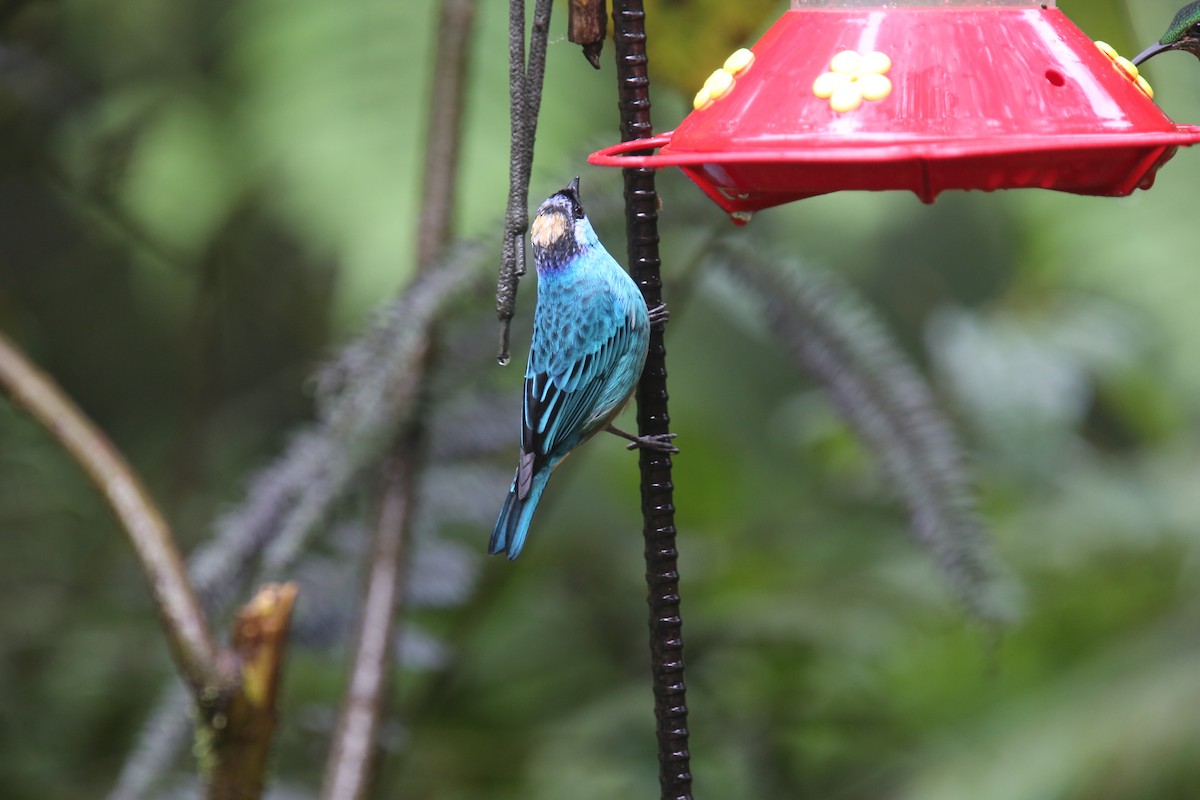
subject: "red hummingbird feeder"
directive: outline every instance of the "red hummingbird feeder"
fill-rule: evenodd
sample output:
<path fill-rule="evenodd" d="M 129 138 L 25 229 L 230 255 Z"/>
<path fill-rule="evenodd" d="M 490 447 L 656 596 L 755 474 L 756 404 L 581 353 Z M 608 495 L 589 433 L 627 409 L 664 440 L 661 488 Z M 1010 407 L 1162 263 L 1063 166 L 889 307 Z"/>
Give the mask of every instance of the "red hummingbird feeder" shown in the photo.
<path fill-rule="evenodd" d="M 710 77 L 695 99 L 695 108 L 674 131 L 605 148 L 589 156 L 589 164 L 623 167 L 678 167 L 740 225 L 756 210 L 840 190 L 911 190 L 928 203 L 946 189 L 1045 188 L 1085 195 L 1122 196 L 1152 185 L 1157 171 L 1182 146 L 1200 142 L 1200 126 L 1174 124 L 1152 100 L 1153 92 L 1135 66 L 1101 42 L 1093 42 L 1049 1 L 993 0 L 888 3 L 873 0 L 792 0 L 792 6 L 750 50 L 738 50 Z"/>

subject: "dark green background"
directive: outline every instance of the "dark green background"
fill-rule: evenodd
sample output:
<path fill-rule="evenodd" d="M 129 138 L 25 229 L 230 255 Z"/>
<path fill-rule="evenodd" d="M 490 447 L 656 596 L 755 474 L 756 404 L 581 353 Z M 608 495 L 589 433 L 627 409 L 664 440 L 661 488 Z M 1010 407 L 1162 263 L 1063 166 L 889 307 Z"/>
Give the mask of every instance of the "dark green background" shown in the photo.
<path fill-rule="evenodd" d="M 677 173 L 661 176 L 673 428 L 683 449 L 675 470 L 696 797 L 845 800 L 1189 800 L 1200 795 L 1200 396 L 1197 223 L 1200 152 L 1181 151 L 1151 191 L 1111 200 L 1038 192 L 946 194 L 931 208 L 910 195 L 838 195 L 765 212 L 735 236 L 840 274 L 867 299 L 930 381 L 959 430 L 1020 622 L 997 638 L 965 617 L 929 558 L 907 538 L 906 516 L 870 459 L 811 380 L 797 373 L 731 283 L 692 266 L 703 235 L 726 224 Z M 189 552 L 245 494 L 246 483 L 311 415 L 309 374 L 411 275 L 436 11 L 432 0 L 174 2 L 33 1 L 0 4 L 0 328 L 63 384 L 142 472 Z M 398 669 L 378 796 L 445 800 L 652 797 L 657 793 L 634 458 L 615 440 L 597 439 L 558 471 L 520 561 L 484 560 L 483 548 L 515 457 L 520 367 L 494 367 L 491 298 L 480 292 L 459 313 L 458 372 L 467 395 L 498 391 L 513 442 L 468 494 L 432 503 L 471 509 L 423 534 L 459 544 L 479 579 L 457 578 L 455 598 L 412 610 L 407 623 L 440 658 Z M 0 794 L 12 800 L 96 798 L 109 789 L 171 670 L 142 578 L 116 526 L 76 469 L 24 416 L 0 402 Z M 294 643 L 282 700 L 277 785 L 305 797 L 315 791 L 344 674 L 346 622 L 356 602 L 355 550 L 330 533 L 314 549 L 342 580 L 302 585 L 299 614 L 326 619 Z M 563 8 L 556 10 L 532 193 L 535 202 L 579 173 L 603 240 L 622 256 L 619 175 L 583 164 L 586 153 L 618 138 L 611 43 L 597 74 L 565 39 Z M 504 4 L 481 2 L 465 126 L 457 233 L 495 239 L 507 189 L 507 100 Z M 1085 31 L 1130 55 L 1158 36 L 1175 9 L 1170 1 L 1059 3 Z M 1146 70 L 1164 110 L 1182 122 L 1200 122 L 1200 68 L 1188 55 L 1165 54 Z M 693 87 L 654 86 L 654 119 L 666 130 L 687 112 Z M 514 362 L 523 363 L 533 280 L 523 285 Z M 677 60 L 689 37 L 663 35 L 662 61 Z M 684 56 L 715 65 L 725 53 Z"/>

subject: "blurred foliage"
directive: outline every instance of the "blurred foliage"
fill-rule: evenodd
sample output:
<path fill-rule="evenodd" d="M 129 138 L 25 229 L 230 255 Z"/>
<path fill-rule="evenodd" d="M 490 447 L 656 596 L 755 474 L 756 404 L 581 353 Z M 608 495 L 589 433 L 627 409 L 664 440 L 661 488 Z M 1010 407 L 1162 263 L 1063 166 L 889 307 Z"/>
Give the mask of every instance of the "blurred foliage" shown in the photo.
<path fill-rule="evenodd" d="M 745 0 L 733 3 L 716 0 L 646 0 L 645 5 L 648 42 L 654 47 L 655 85 L 680 91 L 690 99 L 710 75 L 735 49 L 751 45 L 760 33 L 789 5 L 785 0 Z"/>
<path fill-rule="evenodd" d="M 1200 154 L 1181 151 L 1151 190 L 1120 201 L 1035 192 L 945 195 L 932 208 L 907 195 L 834 195 L 768 211 L 737 232 L 677 173 L 662 174 L 663 252 L 672 320 L 668 334 L 683 590 L 696 793 L 707 797 L 1124 800 L 1190 800 L 1200 794 L 1196 615 L 1200 614 L 1200 366 L 1200 274 L 1190 253 Z M 245 499 L 251 479 L 315 416 L 311 375 L 410 276 L 436 4 L 429 0 L 335 4 L 313 0 L 174 3 L 16 0 L 0 5 L 0 325 L 68 389 L 132 459 L 191 552 Z M 415 573 L 378 794 L 417 798 L 605 798 L 656 793 L 635 461 L 616 441 L 596 440 L 560 470 L 520 562 L 482 559 L 487 532 L 512 475 L 521 370 L 494 367 L 492 301 L 482 289 L 457 305 L 437 345 L 431 463 L 424 480 Z M 13 800 L 95 798 L 113 784 L 170 669 L 141 576 L 104 508 L 70 462 L 28 421 L 0 402 L 0 795 Z M 906 539 L 907 517 L 865 446 L 716 272 L 702 266 L 714 230 L 833 272 L 867 299 L 906 354 L 925 370 L 965 442 L 982 509 L 1001 559 L 1025 589 L 1025 618 L 999 639 L 969 623 L 930 559 Z M 312 796 L 339 697 L 361 566 L 366 488 L 343 504 L 294 570 L 302 586 L 278 741 L 278 797 Z M 583 166 L 585 152 L 617 139 L 612 56 L 596 74 L 564 36 L 565 13 L 556 8 L 532 196 L 542 197 L 582 171 L 585 200 L 604 241 L 621 253 L 620 175 Z M 458 233 L 498 244 L 508 167 L 503 4 L 481 3 L 466 123 Z M 694 87 L 730 50 L 752 38 L 781 6 L 658 1 L 649 7 L 656 125 L 667 130 L 687 111 Z M 1129 53 L 1160 35 L 1174 0 L 1059 2 L 1087 32 Z M 1200 122 L 1200 76 L 1192 59 L 1165 55 L 1146 68 L 1163 109 L 1180 121 Z M 534 295 L 527 279 L 514 332 L 516 364 Z"/>

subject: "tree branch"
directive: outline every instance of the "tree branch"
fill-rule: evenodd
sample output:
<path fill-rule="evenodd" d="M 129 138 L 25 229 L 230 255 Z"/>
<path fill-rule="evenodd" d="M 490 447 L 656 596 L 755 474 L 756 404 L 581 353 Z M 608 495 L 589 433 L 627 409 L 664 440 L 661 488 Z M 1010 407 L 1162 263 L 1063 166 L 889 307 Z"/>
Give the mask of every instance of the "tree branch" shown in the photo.
<path fill-rule="evenodd" d="M 362 608 L 351 674 L 328 762 L 321 797 L 325 800 L 361 800 L 368 792 L 378 733 L 385 703 L 396 625 L 395 607 L 403 594 L 406 554 L 413 513 L 416 479 L 420 462 L 419 447 L 405 447 L 421 436 L 414 425 L 407 436 L 401 439 L 385 470 L 385 483 L 370 560 L 370 572 Z"/>
<path fill-rule="evenodd" d="M 232 676 L 222 666 L 203 610 L 194 593 L 169 528 L 135 473 L 107 438 L 60 389 L 53 380 L 35 367 L 11 341 L 0 333 L 0 382 L 12 399 L 46 429 L 84 470 L 120 523 L 134 549 L 149 584 L 173 658 L 182 676 L 195 693 L 231 685 Z"/>
<path fill-rule="evenodd" d="M 411 368 L 406 377 L 418 407 L 411 422 L 402 426 L 395 439 L 391 455 L 384 462 L 379 516 L 375 526 L 368 583 L 361 613 L 351 673 L 327 764 L 322 793 L 324 800 L 361 800 L 369 790 L 380 722 L 384 711 L 397 619 L 403 615 L 405 574 L 418 475 L 428 437 L 419 410 L 421 390 L 429 369 L 429 358 L 437 317 L 431 315 L 420 330 L 412 353 Z M 426 278 L 436 269 L 435 259 L 449 243 L 454 218 L 463 104 L 467 83 L 469 46 L 477 0 L 442 0 L 435 61 L 438 65 L 431 90 L 429 126 L 425 146 L 425 171 L 418 251 L 418 276 Z"/>
<path fill-rule="evenodd" d="M 425 147 L 425 167 L 418 235 L 417 260 L 419 266 L 429 265 L 451 240 L 455 213 L 463 108 L 470 62 L 470 44 L 478 0 L 442 0 L 434 73 L 430 93 L 429 116 Z"/>
<path fill-rule="evenodd" d="M 204 721 L 207 725 L 201 730 L 211 732 L 213 761 L 208 780 L 208 799 L 213 800 L 246 800 L 263 796 L 269 752 L 276 721 L 276 700 L 282 663 L 286 648 L 290 619 L 297 592 L 295 583 L 265 585 L 239 613 L 234 623 L 232 648 L 237 657 L 241 689 L 232 696 L 229 703 Z"/>

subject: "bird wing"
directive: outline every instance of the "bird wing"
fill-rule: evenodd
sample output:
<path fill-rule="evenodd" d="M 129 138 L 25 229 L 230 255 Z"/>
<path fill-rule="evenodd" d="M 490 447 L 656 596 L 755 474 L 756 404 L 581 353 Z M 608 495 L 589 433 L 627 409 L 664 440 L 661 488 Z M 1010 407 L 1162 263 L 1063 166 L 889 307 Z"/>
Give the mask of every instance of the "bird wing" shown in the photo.
<path fill-rule="evenodd" d="M 565 457 L 569 451 L 594 432 L 599 426 L 627 397 L 639 373 L 641 359 L 637 358 L 639 333 L 629 315 L 622 315 L 596 347 L 594 343 L 589 351 L 573 359 L 562 354 L 579 341 L 555 342 L 556 352 L 552 354 L 535 342 L 526 376 L 523 413 L 522 454 L 517 477 L 517 494 L 523 498 L 531 486 L 533 474 L 548 461 Z"/>

